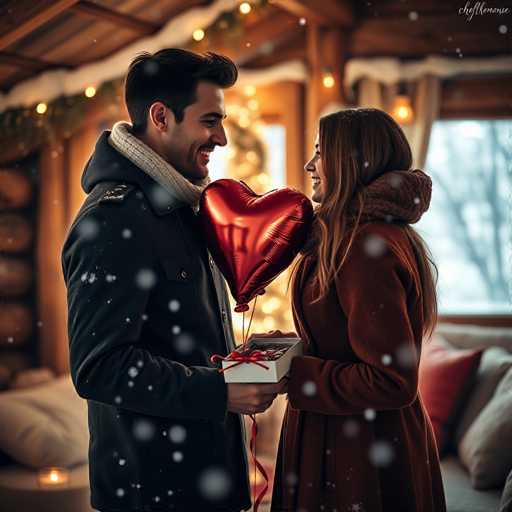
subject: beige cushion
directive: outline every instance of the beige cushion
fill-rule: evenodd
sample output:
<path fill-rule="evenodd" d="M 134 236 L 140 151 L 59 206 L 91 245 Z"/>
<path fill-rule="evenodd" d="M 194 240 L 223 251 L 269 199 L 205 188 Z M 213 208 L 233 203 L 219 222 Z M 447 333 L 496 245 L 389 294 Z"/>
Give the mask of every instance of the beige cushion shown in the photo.
<path fill-rule="evenodd" d="M 77 395 L 69 376 L 63 376 L 48 383 L 27 389 L 7 391 L 0 394 L 0 450 L 6 453 L 19 463 L 35 468 L 55 465 L 60 466 L 69 466 L 87 461 L 89 436 L 88 431 L 86 402 Z"/>
<path fill-rule="evenodd" d="M 485 350 L 482 356 L 475 378 L 475 383 L 471 393 L 465 405 L 455 433 L 455 441 L 458 446 L 462 438 L 476 418 L 492 397 L 499 383 L 505 374 L 512 365 L 512 354 L 500 347 L 492 347 Z"/>
<path fill-rule="evenodd" d="M 461 461 L 469 471 L 472 484 L 475 489 L 487 489 L 502 486 L 512 465 L 512 451 L 511 447 L 512 433 L 512 369 L 510 369 L 500 382 L 493 397 L 480 413 L 461 440 L 459 447 L 459 454 Z"/>
<path fill-rule="evenodd" d="M 449 343 L 458 348 L 468 349 L 471 348 L 488 348 L 492 346 L 500 346 L 512 353 L 512 327 L 494 327 L 447 323 L 442 322 L 437 324 L 435 331 L 444 337 Z"/>

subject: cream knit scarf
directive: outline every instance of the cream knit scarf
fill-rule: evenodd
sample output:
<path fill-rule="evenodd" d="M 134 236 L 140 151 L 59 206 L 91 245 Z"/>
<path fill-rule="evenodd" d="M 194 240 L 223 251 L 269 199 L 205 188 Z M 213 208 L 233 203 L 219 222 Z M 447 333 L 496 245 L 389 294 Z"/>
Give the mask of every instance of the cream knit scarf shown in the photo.
<path fill-rule="evenodd" d="M 209 179 L 190 181 L 181 174 L 169 163 L 163 159 L 160 155 L 131 133 L 130 129 L 131 125 L 126 122 L 118 122 L 114 124 L 108 140 L 111 145 L 119 152 L 152 178 L 163 187 L 174 197 L 179 200 L 197 209 L 199 200 L 203 190 L 210 181 Z"/>

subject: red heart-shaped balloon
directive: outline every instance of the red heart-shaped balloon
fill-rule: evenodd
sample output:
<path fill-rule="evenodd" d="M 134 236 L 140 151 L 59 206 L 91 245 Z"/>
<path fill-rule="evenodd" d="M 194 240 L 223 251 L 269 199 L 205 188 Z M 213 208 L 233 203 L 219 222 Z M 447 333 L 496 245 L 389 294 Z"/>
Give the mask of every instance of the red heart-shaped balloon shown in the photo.
<path fill-rule="evenodd" d="M 263 293 L 264 288 L 285 269 L 289 266 L 306 240 L 313 216 L 313 208 L 310 200 L 300 192 L 289 188 L 274 190 L 260 196 L 250 189 L 245 183 L 229 179 L 221 179 L 213 182 L 204 190 L 200 200 L 200 219 L 208 247 L 214 260 L 226 279 L 237 304 L 235 311 L 244 311 L 248 309 L 247 303 L 258 294 Z"/>

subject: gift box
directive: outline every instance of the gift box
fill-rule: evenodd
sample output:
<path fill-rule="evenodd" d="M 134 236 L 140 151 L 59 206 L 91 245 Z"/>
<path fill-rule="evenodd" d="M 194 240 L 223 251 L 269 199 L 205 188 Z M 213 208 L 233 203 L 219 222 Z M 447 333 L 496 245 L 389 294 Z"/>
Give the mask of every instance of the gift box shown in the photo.
<path fill-rule="evenodd" d="M 277 383 L 288 373 L 293 357 L 302 355 L 302 339 L 295 337 L 289 337 L 263 338 L 253 337 L 245 348 L 240 347 L 235 351 L 239 357 L 225 358 L 222 362 L 223 375 L 226 383 Z"/>

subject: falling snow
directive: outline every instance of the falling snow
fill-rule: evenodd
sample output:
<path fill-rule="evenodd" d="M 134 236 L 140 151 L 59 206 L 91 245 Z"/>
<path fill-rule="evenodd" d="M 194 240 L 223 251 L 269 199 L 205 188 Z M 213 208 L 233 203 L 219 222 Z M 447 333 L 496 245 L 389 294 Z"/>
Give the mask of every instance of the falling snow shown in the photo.
<path fill-rule="evenodd" d="M 373 421 L 376 417 L 376 413 L 374 409 L 368 408 L 369 409 L 365 409 L 364 413 L 365 419 L 369 421 Z"/>
<path fill-rule="evenodd" d="M 369 455 L 372 464 L 376 467 L 385 467 L 390 465 L 394 457 L 394 451 L 392 447 L 389 443 L 382 441 L 374 442 L 370 448 Z"/>
<path fill-rule="evenodd" d="M 90 240 L 96 237 L 99 231 L 99 227 L 98 222 L 92 219 L 83 219 L 79 224 L 77 228 L 79 235 L 86 239 Z"/>
<path fill-rule="evenodd" d="M 116 495 L 119 497 L 123 497 L 125 494 L 125 493 L 124 489 L 120 488 L 119 487 L 116 491 Z"/>
<path fill-rule="evenodd" d="M 177 444 L 182 443 L 185 441 L 187 434 L 186 429 L 183 427 L 179 425 L 173 425 L 169 430 L 169 437 L 172 442 Z"/>
<path fill-rule="evenodd" d="M 199 489 L 204 498 L 213 501 L 221 500 L 227 496 L 231 488 L 231 481 L 227 473 L 222 468 L 209 468 L 202 473 L 199 478 Z"/>
<path fill-rule="evenodd" d="M 131 238 L 132 234 L 132 232 L 131 230 L 126 228 L 122 232 L 122 236 L 124 239 L 128 239 Z"/>
<path fill-rule="evenodd" d="M 381 237 L 377 235 L 372 235 L 367 236 L 364 243 L 365 252 L 366 252 L 368 256 L 375 258 L 379 257 L 383 255 L 386 249 L 386 244 L 385 240 Z"/>
<path fill-rule="evenodd" d="M 309 396 L 310 397 L 316 395 L 317 388 L 316 384 L 312 381 L 306 381 L 302 386 L 302 391 L 305 396 Z"/>
<path fill-rule="evenodd" d="M 178 312 L 180 308 L 180 304 L 178 300 L 174 299 L 169 302 L 169 310 L 174 313 Z"/>
<path fill-rule="evenodd" d="M 392 363 L 392 357 L 388 354 L 384 354 L 382 357 L 382 363 L 387 366 Z"/>
<path fill-rule="evenodd" d="M 175 451 L 172 455 L 173 461 L 178 463 L 183 461 L 183 453 L 179 451 Z"/>
<path fill-rule="evenodd" d="M 135 277 L 135 281 L 138 287 L 143 290 L 148 290 L 152 288 L 156 283 L 156 274 L 150 269 L 142 269 L 137 272 Z"/>
<path fill-rule="evenodd" d="M 352 420 L 346 420 L 343 425 L 343 429 L 344 435 L 348 438 L 353 438 L 357 436 L 359 432 L 359 425 L 356 421 Z"/>

